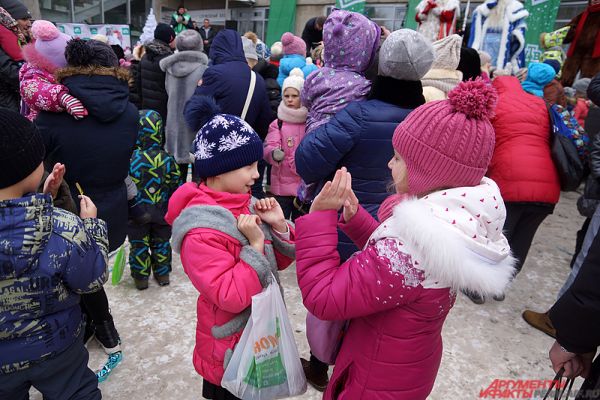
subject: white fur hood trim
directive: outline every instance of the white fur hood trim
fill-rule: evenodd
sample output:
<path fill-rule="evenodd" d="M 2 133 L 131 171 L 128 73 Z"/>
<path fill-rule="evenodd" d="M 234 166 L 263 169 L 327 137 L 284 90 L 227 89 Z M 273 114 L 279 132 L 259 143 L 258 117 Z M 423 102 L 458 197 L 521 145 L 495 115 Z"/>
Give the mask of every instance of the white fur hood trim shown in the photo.
<path fill-rule="evenodd" d="M 525 9 L 522 3 L 517 0 L 511 0 L 506 9 L 508 22 L 514 22 L 520 19 L 525 18 L 529 16 L 529 12 Z M 483 16 L 488 17 L 491 11 L 487 4 L 493 4 L 498 2 L 498 0 L 486 0 L 485 2 L 477 7 L 478 12 L 480 12 Z"/>
<path fill-rule="evenodd" d="M 437 287 L 450 287 L 455 290 L 465 289 L 485 295 L 502 294 L 513 276 L 515 260 L 511 255 L 508 241 L 502 233 L 506 212 L 498 187 L 491 179 L 484 178 L 477 187 L 456 188 L 435 192 L 420 199 L 412 199 L 402 202 L 394 208 L 393 215 L 374 232 L 370 239 L 396 238 L 402 242 L 411 255 L 416 267 L 425 272 L 427 281 L 434 282 Z"/>

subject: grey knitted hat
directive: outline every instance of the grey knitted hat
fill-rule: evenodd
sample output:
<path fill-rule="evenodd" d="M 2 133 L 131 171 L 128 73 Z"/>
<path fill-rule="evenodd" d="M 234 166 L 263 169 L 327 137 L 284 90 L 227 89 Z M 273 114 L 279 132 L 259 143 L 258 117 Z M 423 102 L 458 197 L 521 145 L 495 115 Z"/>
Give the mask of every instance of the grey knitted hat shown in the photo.
<path fill-rule="evenodd" d="M 419 81 L 430 69 L 434 59 L 434 51 L 430 42 L 421 34 L 413 30 L 407 29 L 402 29 L 392 32 L 381 46 L 379 56 L 378 75 L 390 77 L 398 80 Z"/>
<path fill-rule="evenodd" d="M 258 60 L 258 55 L 256 51 L 256 48 L 254 44 L 251 40 L 244 36 L 241 37 L 241 38 L 243 46 L 243 50 L 245 55 L 245 58 L 248 59 Z"/>
<path fill-rule="evenodd" d="M 178 51 L 203 51 L 204 47 L 201 35 L 195 30 L 188 29 L 181 32 L 176 38 L 176 47 Z"/>
<path fill-rule="evenodd" d="M 451 70 L 453 71 L 457 69 L 460 61 L 460 52 L 462 41 L 462 37 L 456 34 L 453 34 L 432 43 L 435 54 L 435 58 L 431 69 L 440 69 Z"/>
<path fill-rule="evenodd" d="M 591 78 L 582 78 L 575 81 L 572 86 L 576 91 L 577 92 L 582 93 L 586 93 L 591 81 Z"/>

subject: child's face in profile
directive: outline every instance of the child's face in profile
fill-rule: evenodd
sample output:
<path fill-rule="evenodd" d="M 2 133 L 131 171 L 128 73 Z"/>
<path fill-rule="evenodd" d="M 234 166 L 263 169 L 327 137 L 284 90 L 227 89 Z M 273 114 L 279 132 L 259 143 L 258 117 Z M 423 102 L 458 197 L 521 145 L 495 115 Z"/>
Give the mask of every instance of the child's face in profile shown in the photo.
<path fill-rule="evenodd" d="M 224 173 L 213 178 L 209 178 L 209 186 L 219 191 L 237 194 L 245 194 L 249 192 L 252 186 L 259 177 L 257 166 L 258 162 L 255 162 L 251 164 L 235 170 Z M 211 180 L 213 181 L 211 185 Z"/>
<path fill-rule="evenodd" d="M 394 155 L 392 159 L 388 162 L 388 167 L 391 171 L 395 187 L 398 194 L 403 194 L 408 192 L 408 176 L 406 164 L 402 157 L 394 150 Z"/>
<path fill-rule="evenodd" d="M 285 105 L 290 108 L 297 109 L 299 109 L 301 105 L 300 102 L 300 94 L 297 89 L 291 88 L 286 88 L 284 92 L 284 97 Z"/>

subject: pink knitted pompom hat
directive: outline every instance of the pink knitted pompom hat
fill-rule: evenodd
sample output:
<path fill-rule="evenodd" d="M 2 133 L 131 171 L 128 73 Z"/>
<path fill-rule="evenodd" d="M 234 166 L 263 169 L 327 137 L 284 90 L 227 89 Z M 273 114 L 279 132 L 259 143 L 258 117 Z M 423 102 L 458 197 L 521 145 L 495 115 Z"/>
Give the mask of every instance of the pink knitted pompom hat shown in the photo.
<path fill-rule="evenodd" d="M 285 32 L 282 36 L 281 40 L 283 48 L 283 54 L 285 55 L 296 54 L 306 56 L 306 43 L 300 37 L 296 36 L 289 32 Z"/>
<path fill-rule="evenodd" d="M 44 57 L 51 62 L 57 67 L 61 68 L 66 66 L 67 62 L 65 58 L 65 49 L 68 41 L 71 40 L 71 37 L 61 32 L 52 22 L 44 20 L 37 20 L 33 22 L 31 29 L 33 35 L 36 40 L 34 45 L 36 50 Z"/>
<path fill-rule="evenodd" d="M 485 174 L 492 157 L 495 145 L 495 133 L 490 120 L 493 116 L 498 95 L 493 88 L 478 77 L 475 81 L 462 82 L 448 94 L 448 100 L 430 102 L 415 109 L 396 129 L 393 136 L 393 146 L 407 164 L 409 194 L 421 195 L 437 189 L 478 185 Z"/>

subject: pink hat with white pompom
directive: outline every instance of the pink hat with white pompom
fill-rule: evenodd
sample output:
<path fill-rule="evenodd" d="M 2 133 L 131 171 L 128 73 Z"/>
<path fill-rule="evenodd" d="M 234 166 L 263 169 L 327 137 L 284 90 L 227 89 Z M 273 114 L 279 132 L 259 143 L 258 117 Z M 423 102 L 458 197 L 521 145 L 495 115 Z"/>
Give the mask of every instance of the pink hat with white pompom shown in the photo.
<path fill-rule="evenodd" d="M 286 55 L 296 54 L 306 56 L 306 44 L 303 39 L 289 32 L 285 32 L 282 36 L 281 40 L 283 49 L 283 54 Z"/>
<path fill-rule="evenodd" d="M 415 109 L 396 129 L 393 136 L 393 147 L 405 161 L 407 167 L 409 195 L 421 195 L 438 189 L 478 185 L 485 174 L 492 157 L 495 145 L 495 132 L 490 120 L 494 114 L 497 95 L 493 88 L 478 78 L 474 81 L 462 82 L 448 94 L 448 100 L 430 102 Z"/>
<path fill-rule="evenodd" d="M 59 31 L 59 30 L 52 22 L 44 20 L 37 20 L 33 22 L 31 29 L 33 36 L 36 40 L 34 46 L 38 53 L 39 53 L 57 67 L 61 68 L 67 66 L 67 62 L 65 58 L 65 49 L 68 41 L 71 40 L 71 37 Z"/>

